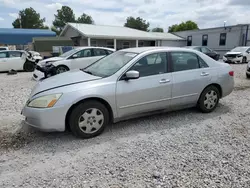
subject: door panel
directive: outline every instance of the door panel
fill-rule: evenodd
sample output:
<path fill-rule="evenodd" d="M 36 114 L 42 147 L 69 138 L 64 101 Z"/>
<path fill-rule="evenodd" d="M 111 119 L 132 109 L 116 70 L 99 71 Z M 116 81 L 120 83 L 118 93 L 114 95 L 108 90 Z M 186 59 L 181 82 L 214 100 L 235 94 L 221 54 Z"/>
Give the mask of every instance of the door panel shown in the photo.
<path fill-rule="evenodd" d="M 0 71 L 6 71 L 10 70 L 10 68 L 8 62 L 7 63 L 8 57 L 8 53 L 6 52 L 0 52 Z"/>
<path fill-rule="evenodd" d="M 170 107 L 171 95 L 172 81 L 172 77 L 171 73 L 166 73 L 168 74 L 163 74 L 144 77 L 135 80 L 131 80 L 127 81 L 123 80 L 117 82 L 116 98 L 118 110 L 119 117 L 122 117 L 134 114 L 151 111 L 159 109 L 166 109 Z"/>
<path fill-rule="evenodd" d="M 130 70 L 134 70 L 140 72 L 140 78 L 133 80 L 121 80 L 117 82 L 116 98 L 118 113 L 119 118 L 135 114 L 152 111 L 160 109 L 165 109 L 170 108 L 171 100 L 172 78 L 172 73 L 167 73 L 167 58 L 166 53 L 153 53 L 142 58 L 131 67 Z"/>
<path fill-rule="evenodd" d="M 173 66 L 173 71 L 172 75 L 173 79 L 172 96 L 172 101 L 171 105 L 174 107 L 196 104 L 200 95 L 201 91 L 208 85 L 211 79 L 211 73 L 210 69 L 206 65 L 204 61 L 194 53 L 184 52 L 172 52 L 171 55 Z"/>
<path fill-rule="evenodd" d="M 172 73 L 173 77 L 172 98 L 172 103 L 171 103 L 173 107 L 176 106 L 192 104 L 196 104 L 199 98 L 201 91 L 209 84 L 209 80 L 211 80 L 211 76 L 210 73 L 209 68 L 202 68 L 204 69 L 199 69 L 189 70 L 177 72 Z"/>
<path fill-rule="evenodd" d="M 16 57 L 12 58 L 8 58 L 8 63 L 10 68 L 14 70 L 23 70 L 24 60 L 25 62 L 25 60 L 19 57 Z"/>
<path fill-rule="evenodd" d="M 23 70 L 23 66 L 26 60 L 26 56 L 22 53 L 18 51 L 9 51 L 9 54 L 8 63 L 11 69 L 16 70 Z"/>

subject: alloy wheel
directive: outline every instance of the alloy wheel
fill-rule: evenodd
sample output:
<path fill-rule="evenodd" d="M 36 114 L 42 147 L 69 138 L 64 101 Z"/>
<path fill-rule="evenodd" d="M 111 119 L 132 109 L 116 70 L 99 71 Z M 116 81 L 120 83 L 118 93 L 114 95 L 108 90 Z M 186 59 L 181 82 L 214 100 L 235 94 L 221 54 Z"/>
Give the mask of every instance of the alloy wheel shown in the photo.
<path fill-rule="evenodd" d="M 58 67 L 56 71 L 57 73 L 58 74 L 66 72 L 68 70 L 64 67 Z"/>
<path fill-rule="evenodd" d="M 104 122 L 104 116 L 102 112 L 98 109 L 94 108 L 89 108 L 91 109 L 86 110 L 80 117 L 78 121 L 79 128 L 80 128 L 82 132 L 89 134 L 92 134 L 98 131 L 102 126 Z"/>
<path fill-rule="evenodd" d="M 216 92 L 213 90 L 211 90 L 207 93 L 206 93 L 204 101 L 204 105 L 208 110 L 209 108 L 209 110 L 214 108 L 216 105 L 218 100 L 218 96 Z"/>

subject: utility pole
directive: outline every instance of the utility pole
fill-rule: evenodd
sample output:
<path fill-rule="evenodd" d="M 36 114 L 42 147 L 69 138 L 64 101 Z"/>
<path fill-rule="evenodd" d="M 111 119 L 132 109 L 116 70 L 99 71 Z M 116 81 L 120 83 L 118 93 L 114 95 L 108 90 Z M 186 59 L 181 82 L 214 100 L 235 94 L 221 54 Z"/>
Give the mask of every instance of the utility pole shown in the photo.
<path fill-rule="evenodd" d="M 22 27 L 21 14 L 19 14 L 19 16 L 20 28 L 22 28 Z"/>

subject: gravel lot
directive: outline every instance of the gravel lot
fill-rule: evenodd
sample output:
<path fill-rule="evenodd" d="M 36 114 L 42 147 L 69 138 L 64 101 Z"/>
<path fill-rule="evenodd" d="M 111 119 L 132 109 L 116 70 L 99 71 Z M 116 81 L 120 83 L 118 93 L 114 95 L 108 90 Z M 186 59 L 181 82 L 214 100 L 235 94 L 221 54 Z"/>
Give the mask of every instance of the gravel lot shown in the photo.
<path fill-rule="evenodd" d="M 220 101 L 219 107 L 212 114 L 202 114 L 195 109 L 191 109 L 132 120 L 112 125 L 100 136 L 89 140 L 81 140 L 77 139 L 67 132 L 63 133 L 41 133 L 22 124 L 23 117 L 19 114 L 35 82 L 30 79 L 31 73 L 18 73 L 18 75 L 7 76 L 6 74 L 0 74 L 0 87 L 1 91 L 0 102 L 0 187 L 110 187 L 114 188 L 127 187 L 229 187 L 249 187 L 250 183 L 250 87 L 250 80 L 245 79 L 245 71 L 246 65 L 232 65 L 236 73 L 235 78 L 236 87 L 233 93 Z"/>

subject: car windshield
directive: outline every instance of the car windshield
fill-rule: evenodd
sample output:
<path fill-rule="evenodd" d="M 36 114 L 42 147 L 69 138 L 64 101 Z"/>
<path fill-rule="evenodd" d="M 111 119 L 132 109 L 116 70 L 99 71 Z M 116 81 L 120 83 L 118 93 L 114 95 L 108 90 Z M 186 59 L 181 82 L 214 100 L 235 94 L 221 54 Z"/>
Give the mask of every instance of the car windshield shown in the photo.
<path fill-rule="evenodd" d="M 237 47 L 233 49 L 232 48 L 231 52 L 244 52 L 249 48 L 243 47 Z"/>
<path fill-rule="evenodd" d="M 80 49 L 75 48 L 71 50 L 66 52 L 63 54 L 58 57 L 64 57 L 65 58 L 72 55 L 78 51 Z"/>
<path fill-rule="evenodd" d="M 132 59 L 137 55 L 137 53 L 133 53 L 122 51 L 117 51 L 99 60 L 93 64 L 83 70 L 83 71 L 96 76 L 103 77 L 107 77 L 112 75 L 122 68 L 125 65 Z"/>

